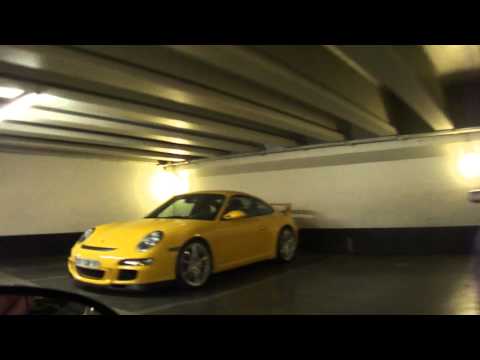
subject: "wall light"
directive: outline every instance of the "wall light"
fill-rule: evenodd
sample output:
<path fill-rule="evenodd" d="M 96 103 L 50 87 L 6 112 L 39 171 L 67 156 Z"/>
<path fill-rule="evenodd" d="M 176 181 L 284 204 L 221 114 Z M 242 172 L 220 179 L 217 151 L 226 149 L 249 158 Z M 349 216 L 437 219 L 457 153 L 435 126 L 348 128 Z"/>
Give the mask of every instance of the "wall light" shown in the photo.
<path fill-rule="evenodd" d="M 471 179 L 476 177 L 480 177 L 480 153 L 466 153 L 461 156 L 458 162 L 458 168 L 462 176 L 468 179 Z"/>
<path fill-rule="evenodd" d="M 157 169 L 153 175 L 150 182 L 150 189 L 151 193 L 156 201 L 162 202 L 167 200 L 173 196 L 188 192 L 190 188 L 188 172 L 184 171 L 180 171 L 176 172 L 163 169 Z"/>
<path fill-rule="evenodd" d="M 23 116 L 24 112 L 34 105 L 40 101 L 43 94 L 35 93 L 28 93 L 17 98 L 0 108 L 0 121 L 9 119 L 13 119 Z"/>
<path fill-rule="evenodd" d="M 18 88 L 10 87 L 4 87 L 0 86 L 0 98 L 13 99 L 18 97 L 24 93 L 24 90 Z"/>

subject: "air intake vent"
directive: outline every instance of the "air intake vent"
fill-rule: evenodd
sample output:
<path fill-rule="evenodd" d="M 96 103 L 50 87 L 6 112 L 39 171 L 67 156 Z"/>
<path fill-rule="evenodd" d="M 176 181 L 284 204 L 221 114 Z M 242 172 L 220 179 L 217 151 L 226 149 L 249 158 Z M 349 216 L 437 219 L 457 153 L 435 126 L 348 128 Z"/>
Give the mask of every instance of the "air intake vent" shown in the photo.
<path fill-rule="evenodd" d="M 84 249 L 98 251 L 110 251 L 117 250 L 114 248 L 98 247 L 85 245 L 82 245 L 81 248 Z"/>
<path fill-rule="evenodd" d="M 105 272 L 101 270 L 88 269 L 79 267 L 76 267 L 77 271 L 81 276 L 94 279 L 102 279 L 104 276 Z"/>

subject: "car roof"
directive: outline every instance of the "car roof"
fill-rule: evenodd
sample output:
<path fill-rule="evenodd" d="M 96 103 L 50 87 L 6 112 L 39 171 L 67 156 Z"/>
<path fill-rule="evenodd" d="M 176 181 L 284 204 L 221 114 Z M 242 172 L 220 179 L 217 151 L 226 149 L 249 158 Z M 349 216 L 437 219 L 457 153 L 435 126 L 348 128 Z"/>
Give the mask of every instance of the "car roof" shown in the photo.
<path fill-rule="evenodd" d="M 235 195 L 245 195 L 253 197 L 255 197 L 255 196 L 239 191 L 223 190 L 219 190 L 217 191 L 202 191 L 192 192 L 184 194 L 184 195 L 197 194 L 216 194 L 228 196 Z"/>

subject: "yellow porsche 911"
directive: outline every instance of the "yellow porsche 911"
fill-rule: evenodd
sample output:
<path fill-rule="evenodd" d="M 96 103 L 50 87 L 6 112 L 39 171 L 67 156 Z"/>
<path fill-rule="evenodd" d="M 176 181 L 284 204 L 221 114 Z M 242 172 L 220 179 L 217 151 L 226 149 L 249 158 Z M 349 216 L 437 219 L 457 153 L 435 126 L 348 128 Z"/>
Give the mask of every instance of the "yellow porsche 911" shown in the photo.
<path fill-rule="evenodd" d="M 96 285 L 145 285 L 174 279 L 183 287 L 197 288 L 203 286 L 208 280 L 211 274 L 269 259 L 277 259 L 282 262 L 290 262 L 295 258 L 298 242 L 298 232 L 291 215 L 289 206 L 282 210 L 275 210 L 274 206 L 248 194 L 236 192 L 216 191 L 193 193 L 175 196 L 143 219 L 133 221 L 103 225 L 87 230 L 72 248 L 68 263 L 69 272 L 76 281 Z"/>

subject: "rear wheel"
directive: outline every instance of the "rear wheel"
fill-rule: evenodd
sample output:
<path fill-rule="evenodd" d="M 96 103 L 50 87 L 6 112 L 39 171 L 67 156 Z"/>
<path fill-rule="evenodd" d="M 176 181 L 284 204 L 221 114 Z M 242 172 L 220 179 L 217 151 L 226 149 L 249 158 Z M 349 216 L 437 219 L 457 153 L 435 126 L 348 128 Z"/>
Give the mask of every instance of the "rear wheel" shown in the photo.
<path fill-rule="evenodd" d="M 209 249 L 205 242 L 198 240 L 193 240 L 184 245 L 179 252 L 177 260 L 176 271 L 176 278 L 178 285 L 184 288 L 200 288 L 206 284 L 212 272 L 212 257 Z"/>
<path fill-rule="evenodd" d="M 287 263 L 293 261 L 296 255 L 298 244 L 298 240 L 294 232 L 291 228 L 283 228 L 279 235 L 278 239 L 277 252 L 277 260 L 281 262 Z"/>

